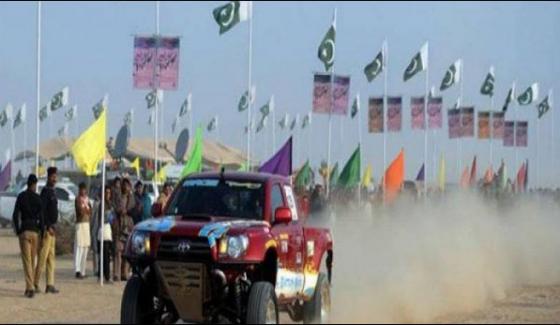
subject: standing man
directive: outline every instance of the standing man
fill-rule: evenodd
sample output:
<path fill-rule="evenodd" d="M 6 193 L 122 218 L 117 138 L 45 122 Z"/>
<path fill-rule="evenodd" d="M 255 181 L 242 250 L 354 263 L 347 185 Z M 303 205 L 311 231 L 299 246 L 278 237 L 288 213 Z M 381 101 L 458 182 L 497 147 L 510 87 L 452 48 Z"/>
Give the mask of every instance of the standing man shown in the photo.
<path fill-rule="evenodd" d="M 129 179 L 125 178 L 122 180 L 120 200 L 121 205 L 118 209 L 116 222 L 113 225 L 113 233 L 114 255 L 114 266 L 113 271 L 114 281 L 127 281 L 129 272 L 128 263 L 123 257 L 127 241 L 132 231 L 134 224 L 131 215 L 135 207 L 135 200 L 132 191 L 132 186 Z"/>
<path fill-rule="evenodd" d="M 47 170 L 47 183 L 41 192 L 41 197 L 44 221 L 44 229 L 40 243 L 39 259 L 38 260 L 35 276 L 35 289 L 38 290 L 40 279 L 44 270 L 46 271 L 47 284 L 45 292 L 55 294 L 59 292 L 54 286 L 55 274 L 55 228 L 58 218 L 58 203 L 55 191 L 55 187 L 57 180 L 57 167 L 49 167 Z"/>
<path fill-rule="evenodd" d="M 162 208 L 163 209 L 164 209 L 171 194 L 173 190 L 172 185 L 169 183 L 165 183 L 163 187 L 162 193 L 160 195 L 157 199 L 157 203 L 161 204 Z"/>
<path fill-rule="evenodd" d="M 18 195 L 14 209 L 13 216 L 13 221 L 14 229 L 19 238 L 20 247 L 26 286 L 24 295 L 29 298 L 34 298 L 34 289 L 38 291 L 38 287 L 33 288 L 34 267 L 37 257 L 37 249 L 39 242 L 39 235 L 43 229 L 42 204 L 40 196 L 36 192 L 37 182 L 37 178 L 34 174 L 30 174 L 27 181 L 27 189 Z"/>
<path fill-rule="evenodd" d="M 83 279 L 86 277 L 86 265 L 89 248 L 91 244 L 90 231 L 90 223 L 92 211 L 92 208 L 90 204 L 86 184 L 82 182 L 79 185 L 79 196 L 75 199 L 76 221 L 76 229 L 74 246 L 75 250 L 75 266 L 76 278 Z"/>
<path fill-rule="evenodd" d="M 144 213 L 143 205 L 143 201 L 145 193 L 144 192 L 144 186 L 141 181 L 137 181 L 135 185 L 134 197 L 135 205 L 135 206 L 132 212 L 131 216 L 135 225 L 142 221 L 143 221 L 143 211 Z"/>

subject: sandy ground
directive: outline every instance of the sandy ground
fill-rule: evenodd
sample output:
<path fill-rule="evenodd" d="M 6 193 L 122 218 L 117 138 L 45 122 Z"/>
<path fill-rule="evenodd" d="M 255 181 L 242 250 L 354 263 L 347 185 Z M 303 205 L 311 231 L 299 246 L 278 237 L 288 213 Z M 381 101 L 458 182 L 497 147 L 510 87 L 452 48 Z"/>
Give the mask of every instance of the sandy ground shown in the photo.
<path fill-rule="evenodd" d="M 62 292 L 57 295 L 47 295 L 43 293 L 30 300 L 23 297 L 24 283 L 21 271 L 21 261 L 19 256 L 17 240 L 9 230 L 3 229 L 0 232 L 0 323 L 115 323 L 119 321 L 120 301 L 124 283 L 111 284 L 100 287 L 92 277 L 82 280 L 76 280 L 73 276 L 72 260 L 68 257 L 58 258 L 57 262 L 56 285 Z M 528 286 L 512 290 L 505 299 L 495 302 L 483 309 L 469 314 L 444 315 L 432 321 L 444 323 L 560 323 L 560 286 Z"/>

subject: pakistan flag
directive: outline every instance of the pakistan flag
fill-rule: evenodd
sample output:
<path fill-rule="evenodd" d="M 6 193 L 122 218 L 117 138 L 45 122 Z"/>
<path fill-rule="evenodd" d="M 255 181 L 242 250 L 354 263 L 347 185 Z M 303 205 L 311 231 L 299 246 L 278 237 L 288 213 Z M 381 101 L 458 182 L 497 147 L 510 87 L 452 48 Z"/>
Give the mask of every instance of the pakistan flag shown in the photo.
<path fill-rule="evenodd" d="M 50 109 L 51 111 L 55 111 L 59 109 L 68 104 L 69 89 L 68 87 L 64 87 L 61 91 L 57 92 L 53 97 L 50 102 Z"/>
<path fill-rule="evenodd" d="M 538 99 L 538 83 L 534 83 L 517 97 L 517 102 L 518 100 L 519 105 L 528 105 L 532 103 Z"/>
<path fill-rule="evenodd" d="M 428 65 L 428 43 L 426 42 L 422 47 L 418 53 L 414 56 L 404 72 L 404 76 L 403 77 L 404 81 L 408 81 L 410 79 L 418 73 L 426 69 Z"/>
<path fill-rule="evenodd" d="M 459 82 L 461 77 L 461 72 L 462 60 L 460 59 L 456 61 L 447 69 L 447 70 L 441 83 L 440 88 L 440 92 L 449 88 L 453 85 Z"/>
<path fill-rule="evenodd" d="M 220 35 L 228 31 L 241 21 L 244 21 L 248 19 L 250 14 L 250 1 L 231 1 L 229 3 L 216 8 L 213 11 L 213 15 L 215 20 L 219 26 L 219 33 Z"/>
<path fill-rule="evenodd" d="M 326 72 L 329 72 L 334 63 L 335 49 L 336 24 L 334 20 L 333 23 L 327 32 L 320 44 L 318 50 L 318 55 L 319 59 L 323 62 Z"/>
<path fill-rule="evenodd" d="M 551 106 L 551 100 L 549 99 L 551 96 L 550 92 L 549 95 L 544 98 L 543 101 L 540 102 L 537 107 L 538 111 L 538 116 L 539 120 L 541 118 L 550 110 Z"/>
<path fill-rule="evenodd" d="M 386 47 L 386 43 L 384 42 L 381 50 L 377 55 L 373 61 L 367 65 L 364 69 L 364 73 L 368 82 L 372 81 L 384 70 L 385 60 Z"/>
<path fill-rule="evenodd" d="M 494 67 L 492 66 L 489 71 L 486 77 L 485 78 L 480 91 L 482 95 L 486 95 L 492 97 L 494 94 L 494 81 L 495 83 Z"/>

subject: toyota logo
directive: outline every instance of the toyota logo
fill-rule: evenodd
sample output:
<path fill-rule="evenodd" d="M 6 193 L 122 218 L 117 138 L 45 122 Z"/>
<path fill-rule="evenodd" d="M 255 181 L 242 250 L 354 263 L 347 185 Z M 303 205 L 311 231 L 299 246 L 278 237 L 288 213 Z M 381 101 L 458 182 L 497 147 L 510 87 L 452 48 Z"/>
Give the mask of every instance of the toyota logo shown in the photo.
<path fill-rule="evenodd" d="M 181 241 L 177 246 L 177 251 L 179 251 L 181 253 L 185 253 L 189 251 L 190 251 L 191 247 L 190 243 L 187 241 Z"/>

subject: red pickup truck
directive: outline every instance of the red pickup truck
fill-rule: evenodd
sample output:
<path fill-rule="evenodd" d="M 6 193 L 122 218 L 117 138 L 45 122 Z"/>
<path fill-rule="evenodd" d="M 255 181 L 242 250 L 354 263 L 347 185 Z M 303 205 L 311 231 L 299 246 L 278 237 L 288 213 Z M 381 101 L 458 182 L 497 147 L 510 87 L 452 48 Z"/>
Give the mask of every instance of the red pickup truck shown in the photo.
<path fill-rule="evenodd" d="M 330 230 L 306 226 L 299 216 L 294 195 L 289 178 L 269 174 L 229 172 L 204 173 L 188 176 L 178 184 L 165 207 L 155 205 L 152 212 L 157 218 L 145 221 L 136 226 L 128 242 L 125 255 L 132 266 L 134 276 L 128 281 L 122 297 L 121 323 L 170 323 L 180 319 L 185 322 L 221 322 L 262 324 L 279 322 L 279 312 L 287 312 L 292 320 L 307 323 L 327 323 L 330 310 L 330 293 L 333 259 L 333 240 Z"/>

